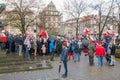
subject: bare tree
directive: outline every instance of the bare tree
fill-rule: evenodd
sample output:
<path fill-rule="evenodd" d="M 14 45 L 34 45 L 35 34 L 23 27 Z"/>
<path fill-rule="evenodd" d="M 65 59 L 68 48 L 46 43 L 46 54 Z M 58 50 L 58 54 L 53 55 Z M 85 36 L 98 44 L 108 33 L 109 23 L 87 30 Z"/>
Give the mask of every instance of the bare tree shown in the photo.
<path fill-rule="evenodd" d="M 118 30 L 119 36 L 120 34 L 120 0 L 115 0 L 115 2 L 117 6 L 118 11 L 117 12 L 117 17 L 116 15 L 117 18 L 116 23 L 117 21 Z M 115 8 L 116 8 L 116 7 L 115 6 Z"/>
<path fill-rule="evenodd" d="M 98 33 L 99 37 L 98 38 L 100 42 L 101 38 L 101 37 L 104 29 L 107 25 L 110 15 L 113 9 L 113 6 L 114 0 L 111 0 L 107 2 L 108 1 L 103 0 L 99 0 L 98 3 L 97 3 L 93 5 L 89 5 L 93 7 L 92 8 L 96 11 L 97 11 L 98 15 L 97 26 L 98 24 Z"/>
<path fill-rule="evenodd" d="M 87 5 L 86 5 L 84 0 L 66 0 L 64 4 L 64 7 L 65 11 L 69 16 L 70 17 L 74 19 L 76 23 L 75 30 L 76 28 L 76 36 L 78 36 L 79 25 L 79 21 L 82 13 L 84 12 L 87 7 Z"/>
<path fill-rule="evenodd" d="M 15 17 L 12 18 L 11 24 L 15 27 L 19 29 L 22 33 L 25 33 L 27 31 L 28 27 L 32 25 L 36 17 L 36 15 L 30 16 L 33 14 L 34 14 L 32 10 L 31 9 L 37 6 L 37 3 L 42 4 L 42 2 L 38 2 L 37 0 L 7 0 L 7 5 L 12 7 L 15 11 L 15 12 L 16 13 L 11 15 Z M 28 17 L 32 17 L 30 18 L 28 20 Z"/>

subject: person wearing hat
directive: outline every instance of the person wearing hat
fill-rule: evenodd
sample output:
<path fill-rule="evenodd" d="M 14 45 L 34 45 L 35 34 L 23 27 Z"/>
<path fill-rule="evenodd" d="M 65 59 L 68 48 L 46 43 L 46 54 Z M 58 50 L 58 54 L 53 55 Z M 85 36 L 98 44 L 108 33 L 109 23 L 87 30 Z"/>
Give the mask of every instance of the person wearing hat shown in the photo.
<path fill-rule="evenodd" d="M 63 42 L 61 55 L 60 58 L 60 64 L 62 61 L 64 66 L 65 72 L 62 76 L 64 78 L 66 78 L 68 74 L 67 61 L 68 63 L 68 55 L 67 57 L 68 53 L 67 43 L 65 42 Z"/>

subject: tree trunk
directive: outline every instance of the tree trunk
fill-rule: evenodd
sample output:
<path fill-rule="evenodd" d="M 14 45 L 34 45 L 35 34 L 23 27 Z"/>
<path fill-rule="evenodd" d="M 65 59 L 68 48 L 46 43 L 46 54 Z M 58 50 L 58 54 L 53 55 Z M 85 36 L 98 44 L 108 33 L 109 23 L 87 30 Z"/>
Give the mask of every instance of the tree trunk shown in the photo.
<path fill-rule="evenodd" d="M 120 23 L 118 23 L 118 33 L 120 36 Z"/>
<path fill-rule="evenodd" d="M 78 20 L 80 19 L 77 19 L 76 24 L 76 37 L 77 37 L 79 33 L 78 32 L 79 25 L 77 24 L 79 24 Z"/>

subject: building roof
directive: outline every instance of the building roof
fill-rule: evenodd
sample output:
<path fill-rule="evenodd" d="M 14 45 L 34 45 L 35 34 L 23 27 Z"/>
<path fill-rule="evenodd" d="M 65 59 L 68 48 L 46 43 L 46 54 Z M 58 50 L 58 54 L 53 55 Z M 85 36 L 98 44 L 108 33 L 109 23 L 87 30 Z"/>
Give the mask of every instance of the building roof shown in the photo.
<path fill-rule="evenodd" d="M 58 15 L 58 16 L 61 15 L 60 13 L 56 8 L 55 4 L 51 1 L 43 10 L 43 11 L 39 13 L 41 14 L 47 14 L 45 12 L 49 12 L 48 15 L 52 16 L 51 15 L 50 13 L 52 12 L 59 13 L 56 15 L 57 14 L 52 14 L 57 16 Z"/>

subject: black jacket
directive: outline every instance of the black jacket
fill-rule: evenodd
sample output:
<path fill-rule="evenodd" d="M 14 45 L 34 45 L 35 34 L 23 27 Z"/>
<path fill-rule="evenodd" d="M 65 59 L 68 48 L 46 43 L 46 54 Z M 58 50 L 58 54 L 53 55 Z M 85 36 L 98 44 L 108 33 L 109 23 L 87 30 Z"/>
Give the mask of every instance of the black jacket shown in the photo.
<path fill-rule="evenodd" d="M 110 47 L 111 51 L 111 55 L 115 55 L 116 47 L 115 45 L 112 45 L 111 49 Z"/>

